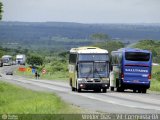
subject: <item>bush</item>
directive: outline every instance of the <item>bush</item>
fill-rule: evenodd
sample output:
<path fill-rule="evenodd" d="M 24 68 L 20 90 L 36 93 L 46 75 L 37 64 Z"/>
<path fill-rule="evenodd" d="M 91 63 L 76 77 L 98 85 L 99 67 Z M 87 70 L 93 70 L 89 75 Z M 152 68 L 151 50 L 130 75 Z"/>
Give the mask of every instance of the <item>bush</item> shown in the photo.
<path fill-rule="evenodd" d="M 44 60 L 43 59 L 42 57 L 38 56 L 32 56 L 34 55 L 30 56 L 27 58 L 27 63 L 30 65 L 34 66 L 38 65 L 42 65 Z"/>
<path fill-rule="evenodd" d="M 153 58 L 153 62 L 160 63 L 160 52 L 159 54 L 160 48 L 160 42 L 159 41 L 149 40 L 144 40 L 140 41 L 132 47 L 143 49 L 150 50 L 152 53 Z"/>

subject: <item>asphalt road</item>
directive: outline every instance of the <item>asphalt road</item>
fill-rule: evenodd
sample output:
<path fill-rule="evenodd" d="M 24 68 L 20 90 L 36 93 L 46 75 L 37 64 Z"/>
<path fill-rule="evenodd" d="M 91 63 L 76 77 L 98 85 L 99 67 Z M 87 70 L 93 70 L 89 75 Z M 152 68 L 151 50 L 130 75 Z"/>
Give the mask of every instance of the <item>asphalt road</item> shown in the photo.
<path fill-rule="evenodd" d="M 0 76 L 1 74 L 0 81 L 4 81 L 24 87 L 28 89 L 39 91 L 54 92 L 64 100 L 70 104 L 74 105 L 79 106 L 83 109 L 84 108 L 88 110 L 89 113 L 90 109 L 92 111 L 98 111 L 106 113 L 117 113 L 122 114 L 120 113 L 127 114 L 148 114 L 153 113 L 157 114 L 158 112 L 160 115 L 160 93 L 150 92 L 146 94 L 138 93 L 132 93 L 131 91 L 127 91 L 122 93 L 108 91 L 107 93 L 95 93 L 91 91 L 85 91 L 80 93 L 74 92 L 71 91 L 70 87 L 68 82 L 60 81 L 56 80 L 50 81 L 52 80 L 39 80 L 31 79 L 14 75 L 13 76 L 9 75 L 5 75 L 6 70 L 7 71 L 14 70 L 16 66 L 8 67 L 10 66 L 5 66 L 1 68 L 0 69 Z"/>

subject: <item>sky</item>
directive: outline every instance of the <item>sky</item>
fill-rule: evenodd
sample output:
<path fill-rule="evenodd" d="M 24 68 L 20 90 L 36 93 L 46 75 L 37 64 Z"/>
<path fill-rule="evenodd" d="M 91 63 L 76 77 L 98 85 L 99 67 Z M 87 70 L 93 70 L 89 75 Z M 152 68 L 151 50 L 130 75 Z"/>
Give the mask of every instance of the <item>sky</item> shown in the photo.
<path fill-rule="evenodd" d="M 3 17 L 2 21 L 13 21 L 34 22 L 67 22 L 90 23 L 160 23 L 160 0 L 0 0 L 3 4 L 3 11 L 4 9 Z"/>

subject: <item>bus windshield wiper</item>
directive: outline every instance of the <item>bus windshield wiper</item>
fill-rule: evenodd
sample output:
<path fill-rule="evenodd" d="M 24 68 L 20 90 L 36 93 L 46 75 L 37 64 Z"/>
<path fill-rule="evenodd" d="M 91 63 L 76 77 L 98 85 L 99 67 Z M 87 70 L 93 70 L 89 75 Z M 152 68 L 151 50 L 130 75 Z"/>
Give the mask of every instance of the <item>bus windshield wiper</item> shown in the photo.
<path fill-rule="evenodd" d="M 86 79 L 88 79 L 88 77 L 92 74 L 92 70 L 91 68 L 88 74 L 87 73 Z"/>
<path fill-rule="evenodd" d="M 102 77 L 98 71 L 99 70 L 95 69 L 94 74 L 96 72 L 98 75 L 101 80 L 102 78 Z"/>

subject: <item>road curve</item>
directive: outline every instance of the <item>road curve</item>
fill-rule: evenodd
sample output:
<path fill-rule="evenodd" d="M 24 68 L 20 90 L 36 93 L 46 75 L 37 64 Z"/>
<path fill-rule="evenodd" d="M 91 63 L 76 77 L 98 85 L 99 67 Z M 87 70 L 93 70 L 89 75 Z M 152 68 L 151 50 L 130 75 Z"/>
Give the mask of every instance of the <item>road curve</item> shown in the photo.
<path fill-rule="evenodd" d="M 153 113 L 155 114 L 160 113 L 160 94 L 158 93 L 149 93 L 145 94 L 139 93 L 133 93 L 129 91 L 121 93 L 108 91 L 107 93 L 97 93 L 90 91 L 85 91 L 80 93 L 74 92 L 72 92 L 67 81 L 66 82 L 62 81 L 54 80 L 55 81 L 47 80 L 38 80 L 22 77 L 16 75 L 10 76 L 5 75 L 5 71 L 12 69 L 14 69 L 14 67 L 8 67 L 4 66 L 6 67 L 0 68 L 0 73 L 2 76 L 0 79 L 1 81 L 5 81 L 11 83 L 16 84 L 23 87 L 34 90 L 52 92 L 56 93 L 58 95 L 64 100 L 69 103 L 74 105 L 79 106 L 82 108 L 88 109 L 92 111 L 98 111 L 108 113 L 113 113 L 134 114 L 148 114 Z"/>

